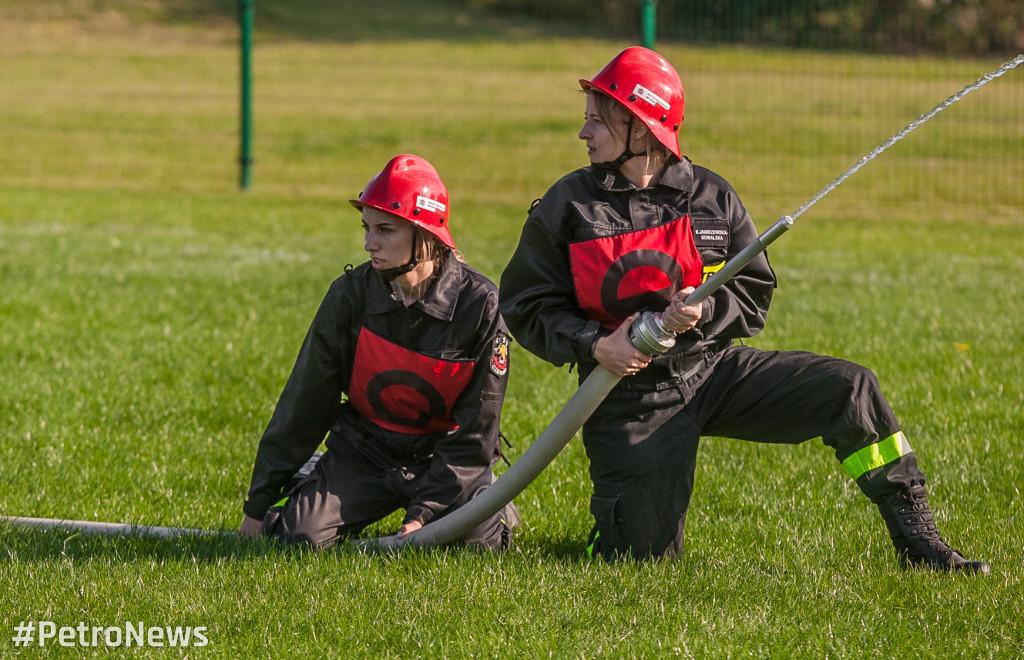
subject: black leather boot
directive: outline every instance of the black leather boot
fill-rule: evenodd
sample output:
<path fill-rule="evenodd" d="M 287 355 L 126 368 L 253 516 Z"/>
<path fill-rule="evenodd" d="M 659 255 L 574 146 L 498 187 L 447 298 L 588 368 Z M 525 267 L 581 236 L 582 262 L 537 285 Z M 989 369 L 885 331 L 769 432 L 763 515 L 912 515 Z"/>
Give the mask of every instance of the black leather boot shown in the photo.
<path fill-rule="evenodd" d="M 939 534 L 928 503 L 926 489 L 922 486 L 915 486 L 898 492 L 877 503 L 901 563 L 904 567 L 921 566 L 942 571 L 959 571 L 986 574 L 990 574 L 990 566 L 985 562 L 968 560 L 958 551 L 949 547 Z"/>

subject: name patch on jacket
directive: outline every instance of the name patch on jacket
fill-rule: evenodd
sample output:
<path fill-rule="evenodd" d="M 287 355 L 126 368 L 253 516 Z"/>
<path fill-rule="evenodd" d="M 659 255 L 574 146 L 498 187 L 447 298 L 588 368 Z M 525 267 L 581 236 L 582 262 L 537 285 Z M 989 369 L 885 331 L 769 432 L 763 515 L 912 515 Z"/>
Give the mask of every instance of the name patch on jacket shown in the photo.
<path fill-rule="evenodd" d="M 730 232 L 728 224 L 699 224 L 694 227 L 694 232 L 696 243 L 699 247 L 729 247 L 730 243 Z"/>
<path fill-rule="evenodd" d="M 580 306 L 589 317 L 610 328 L 615 328 L 632 313 L 640 311 L 663 311 L 674 293 L 683 288 L 700 284 L 702 261 L 693 239 L 690 217 L 686 215 L 665 225 L 609 237 L 602 237 L 571 244 L 569 250 L 574 283 Z"/>
<path fill-rule="evenodd" d="M 456 400 L 468 385 L 472 377 L 475 364 L 471 361 L 452 361 L 429 357 L 394 344 L 363 327 L 359 334 L 348 401 L 362 416 L 382 428 L 401 433 L 419 435 L 451 431 L 458 428 L 451 415 Z"/>

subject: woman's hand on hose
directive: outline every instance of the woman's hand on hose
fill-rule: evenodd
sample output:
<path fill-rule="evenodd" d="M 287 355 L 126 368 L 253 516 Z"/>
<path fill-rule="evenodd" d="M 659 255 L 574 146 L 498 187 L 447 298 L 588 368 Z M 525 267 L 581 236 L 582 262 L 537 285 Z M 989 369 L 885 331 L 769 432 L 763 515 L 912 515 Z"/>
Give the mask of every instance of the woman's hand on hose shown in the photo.
<path fill-rule="evenodd" d="M 668 306 L 662 314 L 661 319 L 663 324 L 667 329 L 677 333 L 682 333 L 692 329 L 701 318 L 702 310 L 702 302 L 692 305 L 686 305 L 684 301 L 687 296 L 694 291 L 694 287 L 687 287 L 674 294 Z"/>
<path fill-rule="evenodd" d="M 422 523 L 414 520 L 404 523 L 398 532 L 396 537 L 401 538 L 406 535 L 423 527 Z"/>
<path fill-rule="evenodd" d="M 608 371 L 618 376 L 623 377 L 635 374 L 650 363 L 651 357 L 643 353 L 633 345 L 629 337 L 629 331 L 639 314 L 634 314 L 629 317 L 610 335 L 599 338 L 595 344 L 594 357 Z"/>

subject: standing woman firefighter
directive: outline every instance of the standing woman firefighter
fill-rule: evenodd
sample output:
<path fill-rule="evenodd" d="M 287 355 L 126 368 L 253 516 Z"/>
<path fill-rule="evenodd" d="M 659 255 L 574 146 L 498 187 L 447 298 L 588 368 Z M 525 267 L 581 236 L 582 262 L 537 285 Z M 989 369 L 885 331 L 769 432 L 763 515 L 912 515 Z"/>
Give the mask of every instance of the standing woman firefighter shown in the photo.
<path fill-rule="evenodd" d="M 593 484 L 591 511 L 595 520 L 588 551 L 608 559 L 625 555 L 642 558 L 682 553 L 685 517 L 693 488 L 699 438 L 706 435 L 770 443 L 797 444 L 820 436 L 864 493 L 877 505 L 902 564 L 988 573 L 987 563 L 968 560 L 941 539 L 928 506 L 925 476 L 872 372 L 842 359 L 802 352 L 769 352 L 734 343 L 763 329 L 776 278 L 763 252 L 702 303 L 688 307 L 683 299 L 702 281 L 757 237 L 755 226 L 732 186 L 719 176 L 681 156 L 678 137 L 684 114 L 683 88 L 675 69 L 656 52 L 635 46 L 622 51 L 591 79 L 579 81 L 587 96 L 584 121 L 578 137 L 586 143 L 591 165 L 563 176 L 531 209 L 518 246 L 500 281 L 501 309 L 515 338 L 530 351 L 556 365 L 576 362 L 581 383 L 598 364 L 623 378 L 582 428 Z M 631 324 L 642 311 L 662 312 L 664 326 L 679 334 L 675 346 L 662 356 L 649 358 L 634 347 L 628 337 Z"/>
<path fill-rule="evenodd" d="M 406 514 L 398 536 L 403 536 L 465 504 L 493 482 L 493 465 L 500 453 L 499 425 L 508 372 L 508 333 L 499 311 L 496 285 L 461 260 L 449 231 L 450 208 L 447 190 L 432 165 L 416 155 L 399 155 L 390 160 L 352 203 L 361 213 L 368 262 L 348 268 L 330 287 L 313 320 L 294 367 L 258 447 L 240 535 L 264 534 L 324 548 L 403 508 Z M 498 550 L 508 548 L 519 515 L 511 503 L 463 537 L 462 543 Z M 314 453 L 323 440 L 327 449 L 321 457 Z"/>

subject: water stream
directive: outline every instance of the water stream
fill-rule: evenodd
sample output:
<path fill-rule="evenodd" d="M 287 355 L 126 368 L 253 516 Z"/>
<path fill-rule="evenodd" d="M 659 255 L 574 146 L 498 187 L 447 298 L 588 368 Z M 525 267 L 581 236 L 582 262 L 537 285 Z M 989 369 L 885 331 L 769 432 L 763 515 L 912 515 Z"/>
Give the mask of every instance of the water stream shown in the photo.
<path fill-rule="evenodd" d="M 990 81 L 1001 76 L 1024 62 L 1024 54 L 1020 54 L 1012 60 L 1008 61 L 995 70 L 989 73 L 950 97 L 891 137 L 861 159 L 850 168 L 826 186 L 788 217 L 794 220 L 811 207 L 867 163 L 882 153 L 897 142 L 940 112 Z"/>

